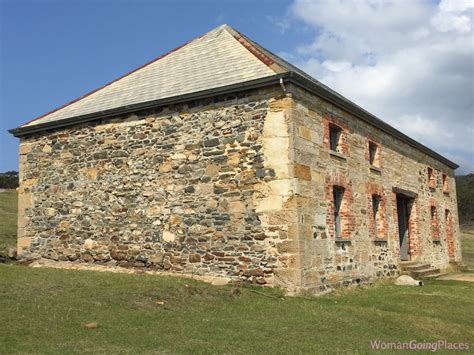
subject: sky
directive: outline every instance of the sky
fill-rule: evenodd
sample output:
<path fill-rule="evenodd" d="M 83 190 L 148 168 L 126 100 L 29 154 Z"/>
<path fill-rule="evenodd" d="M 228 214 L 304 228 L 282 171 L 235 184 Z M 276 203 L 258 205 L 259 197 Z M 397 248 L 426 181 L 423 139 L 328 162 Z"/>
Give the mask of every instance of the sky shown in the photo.
<path fill-rule="evenodd" d="M 411 0 L 385 1 L 363 0 L 245 0 L 235 1 L 133 0 L 0 0 L 0 172 L 18 169 L 18 140 L 6 131 L 86 93 L 170 50 L 226 22 L 265 47 L 283 57 L 393 126 L 460 165 L 457 175 L 474 171 L 474 38 L 473 34 L 474 0 L 415 1 Z"/>

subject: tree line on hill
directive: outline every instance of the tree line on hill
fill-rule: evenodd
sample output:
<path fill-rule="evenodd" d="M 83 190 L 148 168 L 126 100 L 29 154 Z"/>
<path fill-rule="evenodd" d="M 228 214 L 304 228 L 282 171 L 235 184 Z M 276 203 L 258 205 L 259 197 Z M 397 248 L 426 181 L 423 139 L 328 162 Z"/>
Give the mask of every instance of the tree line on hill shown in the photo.
<path fill-rule="evenodd" d="M 460 224 L 474 224 L 474 173 L 469 173 L 471 174 L 460 176 L 456 176 L 456 182 L 459 214 Z M 10 189 L 17 188 L 19 183 L 18 172 L 14 171 L 8 171 L 4 173 L 0 173 L 0 189 Z"/>
<path fill-rule="evenodd" d="M 18 187 L 19 181 L 18 172 L 14 171 L 8 171 L 4 173 L 0 173 L 0 189 L 13 189 Z"/>
<path fill-rule="evenodd" d="M 471 174 L 460 176 L 456 176 L 456 186 L 458 202 L 458 209 L 460 224 L 467 225 L 474 225 L 474 173 L 469 173 Z"/>

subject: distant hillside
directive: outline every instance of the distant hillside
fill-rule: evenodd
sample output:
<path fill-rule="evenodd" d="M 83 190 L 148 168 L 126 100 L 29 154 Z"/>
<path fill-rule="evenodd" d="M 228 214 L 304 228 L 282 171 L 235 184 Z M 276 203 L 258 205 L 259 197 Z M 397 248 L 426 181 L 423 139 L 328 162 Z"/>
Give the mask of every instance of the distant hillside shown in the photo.
<path fill-rule="evenodd" d="M 19 183 L 18 176 L 18 172 L 14 171 L 9 171 L 4 173 L 0 173 L 0 188 L 3 189 L 10 189 L 17 188 Z"/>
<path fill-rule="evenodd" d="M 456 181 L 458 204 L 460 224 L 474 224 L 474 173 L 470 173 L 470 174 L 462 176 L 456 176 Z"/>

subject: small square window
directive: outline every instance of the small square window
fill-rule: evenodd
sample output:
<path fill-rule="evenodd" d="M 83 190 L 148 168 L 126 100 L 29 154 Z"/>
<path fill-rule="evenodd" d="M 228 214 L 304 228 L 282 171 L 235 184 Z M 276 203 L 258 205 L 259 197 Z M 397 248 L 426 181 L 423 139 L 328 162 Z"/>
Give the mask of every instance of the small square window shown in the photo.
<path fill-rule="evenodd" d="M 330 125 L 330 133 L 329 131 L 330 137 L 330 149 L 337 152 L 340 145 L 340 142 L 342 133 L 342 129 L 339 127 L 334 125 Z"/>
<path fill-rule="evenodd" d="M 373 142 L 369 142 L 369 163 L 374 166 L 378 165 L 376 163 L 376 161 L 378 152 L 378 146 L 377 144 Z"/>

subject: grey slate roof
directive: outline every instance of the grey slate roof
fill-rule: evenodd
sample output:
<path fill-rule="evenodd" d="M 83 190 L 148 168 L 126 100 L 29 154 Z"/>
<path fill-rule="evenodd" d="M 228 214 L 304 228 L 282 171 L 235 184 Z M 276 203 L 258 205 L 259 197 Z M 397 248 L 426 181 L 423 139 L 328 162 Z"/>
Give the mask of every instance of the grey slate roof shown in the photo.
<path fill-rule="evenodd" d="M 434 158 L 455 169 L 458 165 L 407 136 L 283 59 L 269 51 L 229 26 L 224 24 L 197 38 L 159 57 L 154 60 L 98 89 L 18 127 L 9 131 L 18 136 L 93 120 L 118 114 L 173 103 L 273 84 L 283 80 L 300 86 L 338 106 L 362 120 L 376 127 Z"/>
<path fill-rule="evenodd" d="M 233 84 L 274 75 L 275 71 L 260 60 L 240 43 L 236 38 L 237 33 L 227 25 L 222 25 L 202 36 L 169 53 L 71 104 L 43 116 L 23 126 L 30 126 L 64 119 L 132 104 L 140 103 Z"/>

